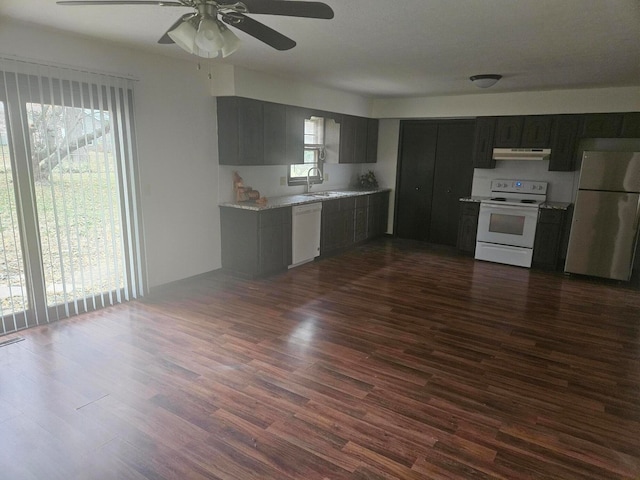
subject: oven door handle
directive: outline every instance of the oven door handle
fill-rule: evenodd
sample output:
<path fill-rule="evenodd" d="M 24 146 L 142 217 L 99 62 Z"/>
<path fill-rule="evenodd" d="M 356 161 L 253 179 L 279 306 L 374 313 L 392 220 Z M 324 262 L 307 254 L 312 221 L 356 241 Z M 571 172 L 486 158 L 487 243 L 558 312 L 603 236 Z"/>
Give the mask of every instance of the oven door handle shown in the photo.
<path fill-rule="evenodd" d="M 534 210 L 533 208 L 529 207 L 524 207 L 513 205 L 504 205 L 492 204 L 488 204 L 482 203 L 481 207 L 496 209 L 511 210 L 517 210 L 515 209 L 528 213 L 530 210 L 533 214 L 534 211 L 537 212 L 537 209 Z"/>

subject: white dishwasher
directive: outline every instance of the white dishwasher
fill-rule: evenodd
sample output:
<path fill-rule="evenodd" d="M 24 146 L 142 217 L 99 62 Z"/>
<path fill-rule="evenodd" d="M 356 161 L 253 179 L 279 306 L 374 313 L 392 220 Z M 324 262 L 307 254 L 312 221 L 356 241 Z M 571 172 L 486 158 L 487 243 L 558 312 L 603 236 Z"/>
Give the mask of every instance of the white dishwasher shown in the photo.
<path fill-rule="evenodd" d="M 311 261 L 320 254 L 321 218 L 322 202 L 307 204 L 292 207 L 292 264 L 289 268 Z"/>

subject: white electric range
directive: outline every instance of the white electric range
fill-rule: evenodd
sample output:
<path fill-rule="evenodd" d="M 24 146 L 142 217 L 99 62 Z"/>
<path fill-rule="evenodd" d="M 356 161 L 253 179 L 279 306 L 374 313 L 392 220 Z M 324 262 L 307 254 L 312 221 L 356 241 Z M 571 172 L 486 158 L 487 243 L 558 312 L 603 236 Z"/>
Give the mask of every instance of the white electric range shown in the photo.
<path fill-rule="evenodd" d="M 546 201 L 548 182 L 524 180 L 493 180 L 491 184 L 491 196 L 481 200 L 478 222 L 477 237 L 475 259 L 520 266 L 529 268 L 532 262 L 534 241 L 540 205 Z"/>

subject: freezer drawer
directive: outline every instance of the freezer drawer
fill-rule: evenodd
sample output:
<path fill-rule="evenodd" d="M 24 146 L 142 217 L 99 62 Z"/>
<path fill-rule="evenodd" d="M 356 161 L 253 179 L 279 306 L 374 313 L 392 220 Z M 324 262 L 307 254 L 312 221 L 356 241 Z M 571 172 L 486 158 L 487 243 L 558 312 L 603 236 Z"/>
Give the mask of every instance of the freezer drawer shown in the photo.
<path fill-rule="evenodd" d="M 637 237 L 640 211 L 640 193 L 630 193 L 578 190 L 565 267 L 565 272 L 582 274 L 627 281 L 630 279 Z"/>
<path fill-rule="evenodd" d="M 579 189 L 584 190 L 596 190 L 630 192 L 640 192 L 640 152 L 610 152 L 588 151 L 584 152 L 579 183 Z"/>

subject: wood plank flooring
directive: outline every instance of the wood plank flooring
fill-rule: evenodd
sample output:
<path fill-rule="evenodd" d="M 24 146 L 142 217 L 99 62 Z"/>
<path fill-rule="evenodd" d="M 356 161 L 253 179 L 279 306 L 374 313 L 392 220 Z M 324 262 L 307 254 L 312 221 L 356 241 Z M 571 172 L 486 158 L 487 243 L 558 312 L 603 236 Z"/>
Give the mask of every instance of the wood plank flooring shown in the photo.
<path fill-rule="evenodd" d="M 475 261 L 454 252 L 411 242 L 381 239 L 342 255 L 316 262 L 267 279 L 247 281 L 216 273 L 173 284 L 143 299 L 2 338 L 24 337 L 24 341 L 0 347 L 0 479 L 15 479 L 230 479 L 333 479 L 640 479 L 640 291 L 623 284 L 605 284 L 563 275 Z"/>

